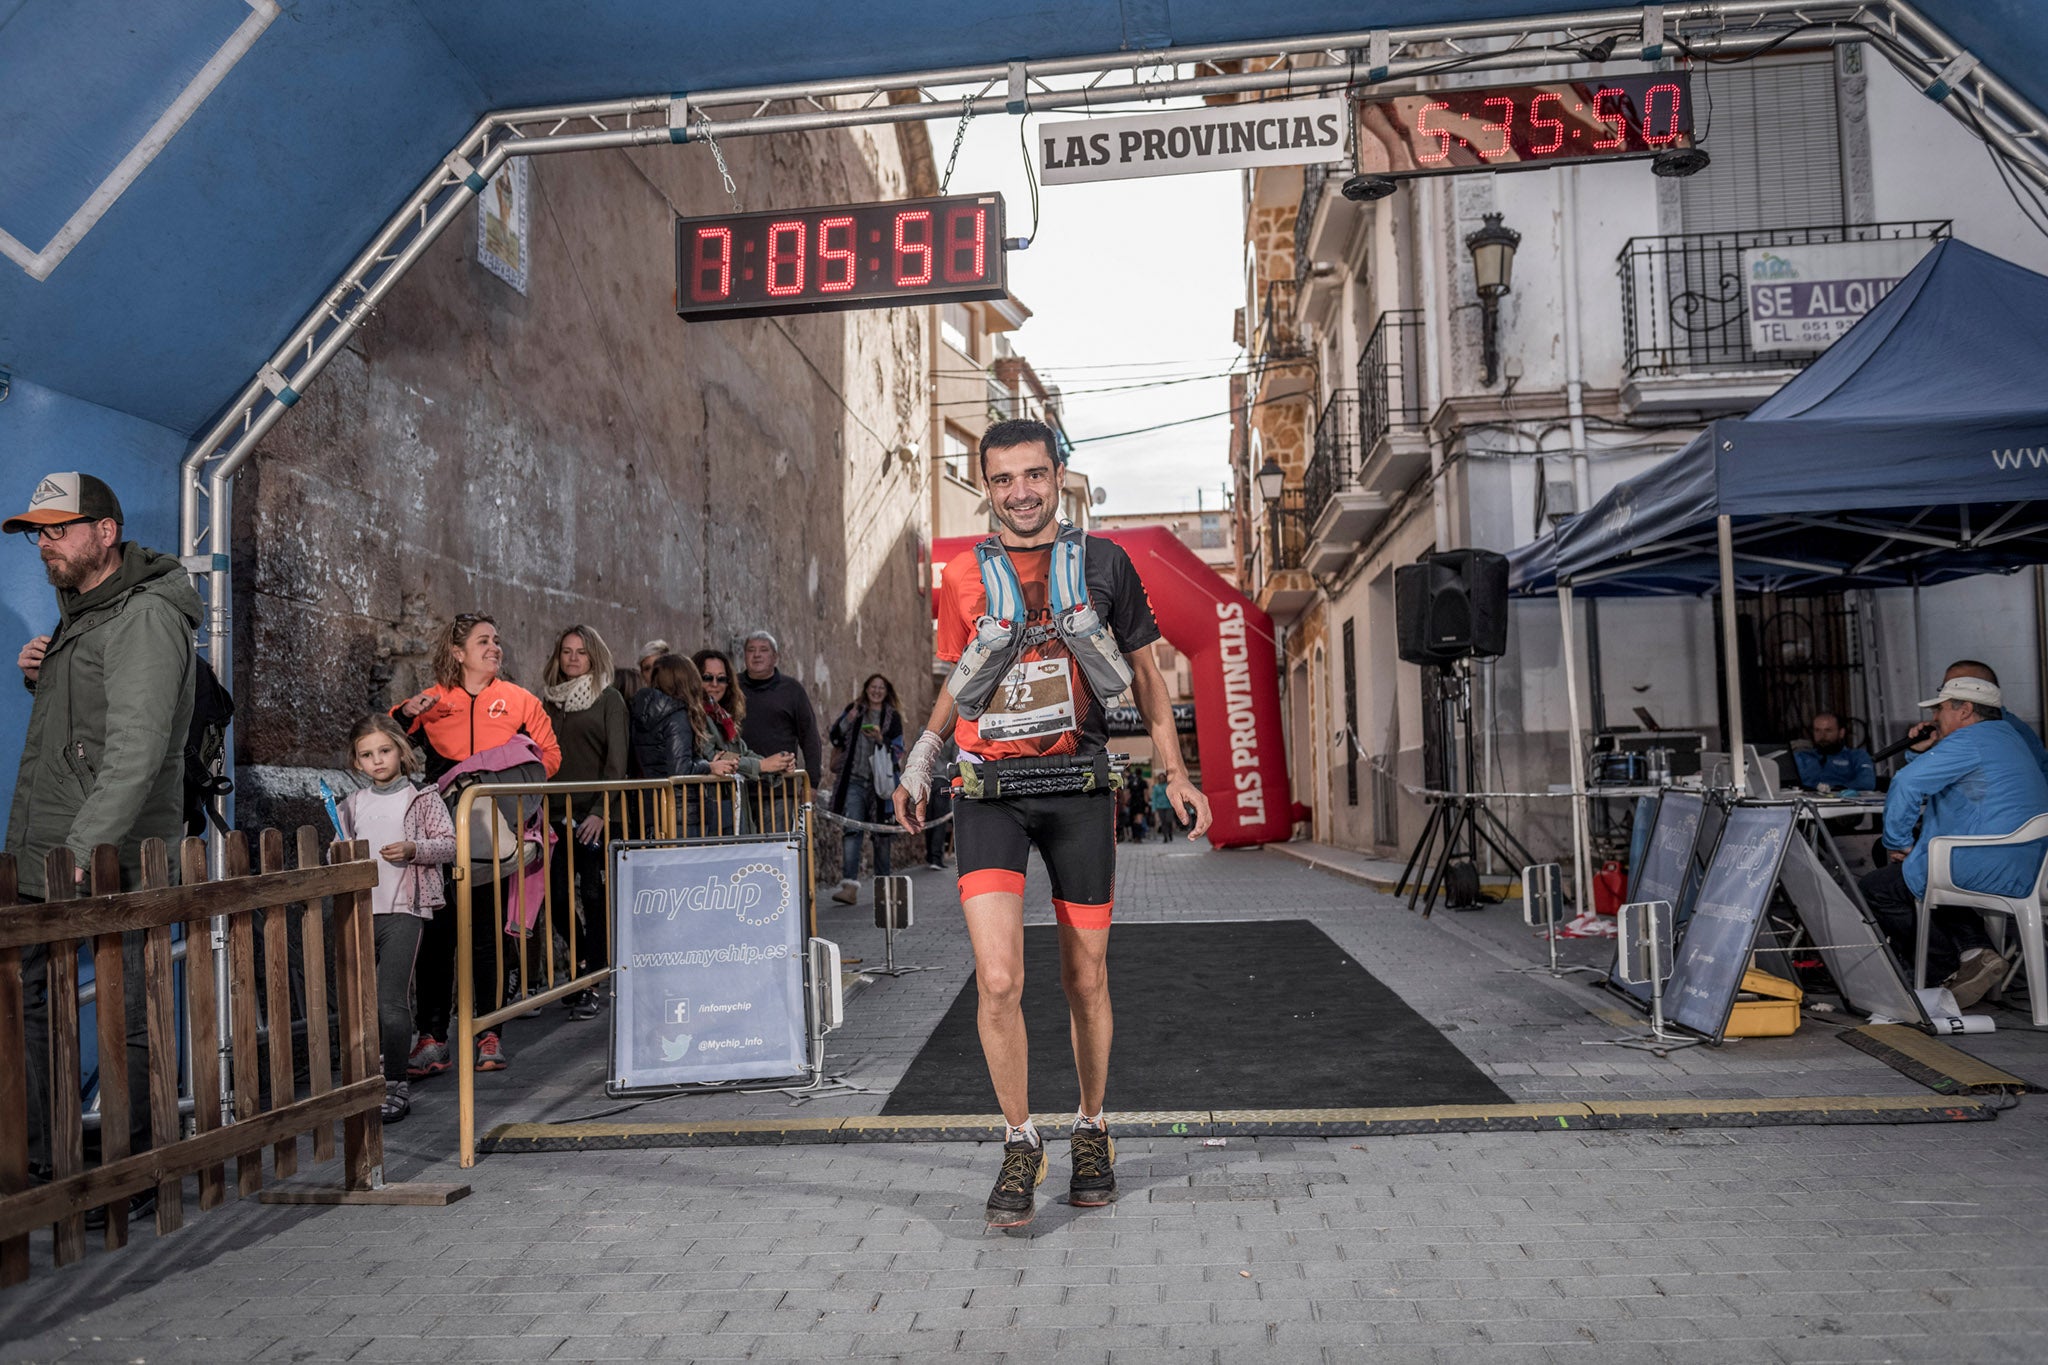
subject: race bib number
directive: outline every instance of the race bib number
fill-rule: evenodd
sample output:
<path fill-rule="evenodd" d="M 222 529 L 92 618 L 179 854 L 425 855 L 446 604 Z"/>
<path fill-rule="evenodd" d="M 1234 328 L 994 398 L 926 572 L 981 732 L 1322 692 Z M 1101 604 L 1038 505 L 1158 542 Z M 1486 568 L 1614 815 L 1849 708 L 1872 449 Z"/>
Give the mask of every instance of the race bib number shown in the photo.
<path fill-rule="evenodd" d="M 1077 724 L 1069 658 L 1018 662 L 1005 677 L 979 723 L 978 735 L 985 740 L 1006 741 L 1040 738 L 1073 730 Z"/>

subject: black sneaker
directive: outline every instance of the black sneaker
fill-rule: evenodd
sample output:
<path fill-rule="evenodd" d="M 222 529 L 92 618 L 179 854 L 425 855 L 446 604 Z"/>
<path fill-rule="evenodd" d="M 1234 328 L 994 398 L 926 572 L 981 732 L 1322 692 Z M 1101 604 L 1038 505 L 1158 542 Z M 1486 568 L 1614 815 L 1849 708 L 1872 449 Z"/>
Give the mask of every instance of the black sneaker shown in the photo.
<path fill-rule="evenodd" d="M 1115 1150 L 1113 1140 L 1105 1128 L 1077 1124 L 1070 1131 L 1070 1162 L 1072 1170 L 1069 1203 L 1077 1207 L 1099 1207 L 1114 1201 L 1117 1195 L 1113 1166 Z"/>
<path fill-rule="evenodd" d="M 581 1021 L 593 1019 L 601 1012 L 601 1001 L 595 989 L 586 988 L 565 998 L 563 1003 L 571 1019 Z"/>
<path fill-rule="evenodd" d="M 1021 1227 L 1030 1221 L 1035 1211 L 1035 1190 L 1047 1173 L 1048 1159 L 1042 1142 L 1035 1145 L 1021 1138 L 1005 1143 L 1000 1175 L 987 1201 L 986 1214 L 988 1225 L 995 1228 Z"/>

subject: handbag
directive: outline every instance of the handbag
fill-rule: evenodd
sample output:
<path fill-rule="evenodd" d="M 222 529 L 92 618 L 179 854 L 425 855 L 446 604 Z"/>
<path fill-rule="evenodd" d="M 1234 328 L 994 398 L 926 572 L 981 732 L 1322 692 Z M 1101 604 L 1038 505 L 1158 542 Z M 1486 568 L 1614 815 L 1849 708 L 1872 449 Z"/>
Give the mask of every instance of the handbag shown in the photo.
<path fill-rule="evenodd" d="M 887 744 L 878 744 L 871 754 L 870 763 L 871 791 L 877 799 L 891 798 L 897 784 L 897 777 L 891 752 Z"/>

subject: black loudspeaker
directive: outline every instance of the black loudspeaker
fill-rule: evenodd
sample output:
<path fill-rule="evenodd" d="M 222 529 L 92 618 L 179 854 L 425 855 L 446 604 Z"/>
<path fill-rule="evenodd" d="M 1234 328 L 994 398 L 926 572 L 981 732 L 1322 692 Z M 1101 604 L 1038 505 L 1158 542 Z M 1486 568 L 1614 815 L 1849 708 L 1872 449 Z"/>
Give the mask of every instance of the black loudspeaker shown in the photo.
<path fill-rule="evenodd" d="M 1395 572 L 1397 651 L 1402 660 L 1418 664 L 1441 664 L 1469 657 L 1498 657 L 1506 651 L 1508 564 L 1506 557 L 1480 548 L 1437 552 L 1412 565 L 1398 567 Z"/>

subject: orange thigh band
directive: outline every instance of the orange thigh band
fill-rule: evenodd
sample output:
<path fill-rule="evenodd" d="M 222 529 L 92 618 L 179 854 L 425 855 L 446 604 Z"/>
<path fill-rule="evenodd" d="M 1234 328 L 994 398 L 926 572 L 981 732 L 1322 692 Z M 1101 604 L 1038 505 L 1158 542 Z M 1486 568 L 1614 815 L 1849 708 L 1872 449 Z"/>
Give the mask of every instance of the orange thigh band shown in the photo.
<path fill-rule="evenodd" d="M 1097 904 L 1082 904 L 1055 898 L 1052 903 L 1059 923 L 1083 930 L 1107 930 L 1111 925 L 1113 902 Z"/>
<path fill-rule="evenodd" d="M 959 892 L 962 903 L 976 896 L 999 893 L 1015 895 L 1021 898 L 1025 887 L 1025 876 L 1022 872 L 999 868 L 988 868 L 966 872 L 959 877 Z"/>

